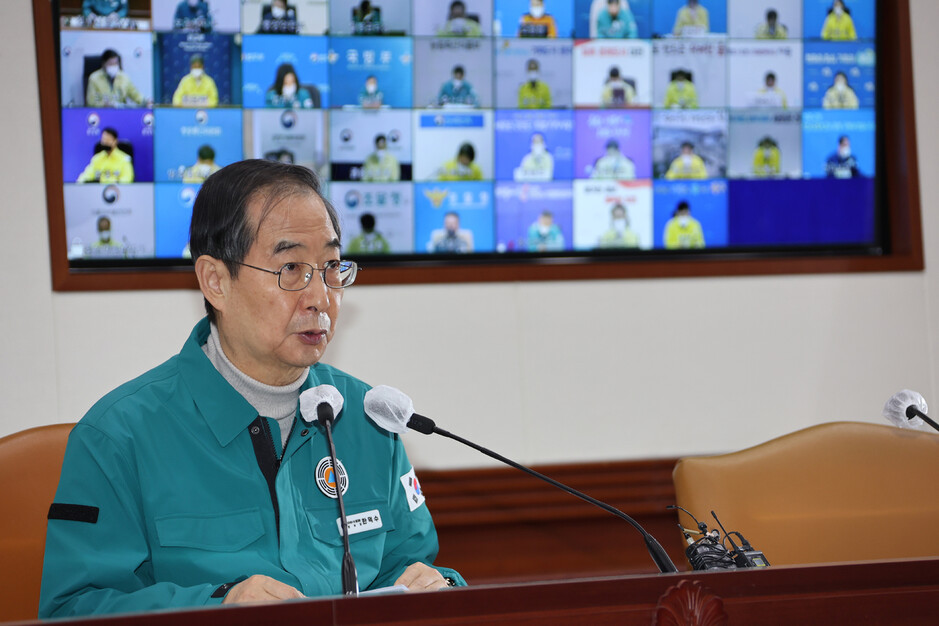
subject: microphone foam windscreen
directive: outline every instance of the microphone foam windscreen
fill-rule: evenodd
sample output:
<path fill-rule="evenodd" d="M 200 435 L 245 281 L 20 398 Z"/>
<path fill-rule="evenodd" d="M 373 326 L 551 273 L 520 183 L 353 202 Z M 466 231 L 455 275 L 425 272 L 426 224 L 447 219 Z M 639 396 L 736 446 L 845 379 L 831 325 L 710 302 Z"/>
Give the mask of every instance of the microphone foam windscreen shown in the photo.
<path fill-rule="evenodd" d="M 304 420 L 310 423 L 317 421 L 317 407 L 324 402 L 332 408 L 334 419 L 338 416 L 343 406 L 344 401 L 342 396 L 336 387 L 328 384 L 323 384 L 306 390 L 300 394 L 300 408 L 301 414 Z"/>
<path fill-rule="evenodd" d="M 413 401 L 405 394 L 399 390 L 389 386 L 381 385 L 369 390 L 365 395 L 364 404 L 365 412 L 372 421 L 381 428 L 393 433 L 400 434 L 406 432 L 408 420 L 414 413 Z"/>
<path fill-rule="evenodd" d="M 917 429 L 924 425 L 924 421 L 920 417 L 916 416 L 911 419 L 907 418 L 906 411 L 907 407 L 914 406 L 924 414 L 928 414 L 928 408 L 925 400 L 921 394 L 911 390 L 902 390 L 891 397 L 886 403 L 883 410 L 883 416 L 900 428 Z"/>

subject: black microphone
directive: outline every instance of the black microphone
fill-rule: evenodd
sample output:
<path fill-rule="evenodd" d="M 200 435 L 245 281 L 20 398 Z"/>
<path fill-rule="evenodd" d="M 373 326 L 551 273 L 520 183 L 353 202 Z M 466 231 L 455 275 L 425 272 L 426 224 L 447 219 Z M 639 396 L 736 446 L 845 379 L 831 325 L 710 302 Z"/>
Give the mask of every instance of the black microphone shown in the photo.
<path fill-rule="evenodd" d="M 397 389 L 382 385 L 373 388 L 366 393 L 364 403 L 366 414 L 380 427 L 390 432 L 401 434 L 409 428 L 425 434 L 437 434 L 453 439 L 490 457 L 542 480 L 566 492 L 609 512 L 631 524 L 643 537 L 650 555 L 661 573 L 678 572 L 677 568 L 657 540 L 630 516 L 617 509 L 488 449 L 438 427 L 433 420 L 414 412 L 413 403 L 409 397 Z"/>
<path fill-rule="evenodd" d="M 358 595 L 359 590 L 356 570 L 350 547 L 348 525 L 343 499 L 337 460 L 332 433 L 332 425 L 339 420 L 335 416 L 341 412 L 344 401 L 339 391 L 333 385 L 323 384 L 300 393 L 300 406 L 301 414 L 306 421 L 319 423 L 325 432 L 335 481 L 344 551 L 341 570 L 342 590 L 343 595 Z"/>
<path fill-rule="evenodd" d="M 928 408 L 925 400 L 921 394 L 911 390 L 901 390 L 890 398 L 886 403 L 883 410 L 883 416 L 890 421 L 901 428 L 918 429 L 926 422 L 939 432 L 939 425 L 926 414 Z"/>

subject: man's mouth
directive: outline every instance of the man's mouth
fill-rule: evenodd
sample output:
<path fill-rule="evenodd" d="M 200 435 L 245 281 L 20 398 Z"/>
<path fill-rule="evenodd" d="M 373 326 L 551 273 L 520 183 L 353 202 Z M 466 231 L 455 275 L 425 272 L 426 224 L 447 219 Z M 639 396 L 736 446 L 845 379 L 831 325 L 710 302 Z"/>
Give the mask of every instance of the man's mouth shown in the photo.
<path fill-rule="evenodd" d="M 316 345 L 325 340 L 326 336 L 326 331 L 322 330 L 310 330 L 297 333 L 297 334 L 301 341 L 309 345 Z"/>

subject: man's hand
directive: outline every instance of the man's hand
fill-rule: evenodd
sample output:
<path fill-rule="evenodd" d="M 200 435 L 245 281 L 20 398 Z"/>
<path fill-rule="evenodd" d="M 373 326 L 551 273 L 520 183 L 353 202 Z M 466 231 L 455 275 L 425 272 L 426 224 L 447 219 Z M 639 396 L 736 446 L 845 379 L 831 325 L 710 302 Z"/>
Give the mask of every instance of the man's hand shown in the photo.
<path fill-rule="evenodd" d="M 254 603 L 273 602 L 281 600 L 301 598 L 305 597 L 296 589 L 275 579 L 262 575 L 254 575 L 232 587 L 223 600 L 222 604 L 245 603 Z"/>
<path fill-rule="evenodd" d="M 408 587 L 409 591 L 429 591 L 448 587 L 448 583 L 439 571 L 420 562 L 415 562 L 409 566 L 401 576 L 395 581 L 394 585 L 404 585 Z"/>

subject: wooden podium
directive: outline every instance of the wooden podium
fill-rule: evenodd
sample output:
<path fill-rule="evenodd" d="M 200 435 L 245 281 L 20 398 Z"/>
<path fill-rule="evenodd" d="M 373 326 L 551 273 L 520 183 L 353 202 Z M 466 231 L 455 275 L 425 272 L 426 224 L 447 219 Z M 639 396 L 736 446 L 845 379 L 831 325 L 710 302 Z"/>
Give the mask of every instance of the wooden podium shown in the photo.
<path fill-rule="evenodd" d="M 766 569 L 626 576 L 503 586 L 480 586 L 434 592 L 358 598 L 329 598 L 260 605 L 160 612 L 68 621 L 70 625 L 142 626 L 194 626 L 276 624 L 300 624 L 307 626 L 386 624 L 413 625 L 486 624 L 538 625 L 555 624 L 673 624 L 677 625 L 746 624 L 908 624 L 933 622 L 939 602 L 939 558 L 776 567 Z"/>

